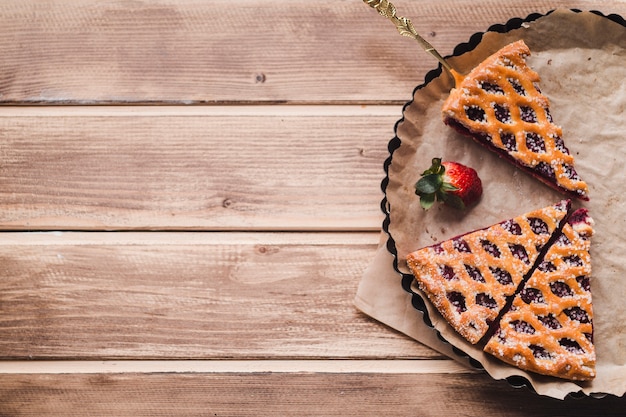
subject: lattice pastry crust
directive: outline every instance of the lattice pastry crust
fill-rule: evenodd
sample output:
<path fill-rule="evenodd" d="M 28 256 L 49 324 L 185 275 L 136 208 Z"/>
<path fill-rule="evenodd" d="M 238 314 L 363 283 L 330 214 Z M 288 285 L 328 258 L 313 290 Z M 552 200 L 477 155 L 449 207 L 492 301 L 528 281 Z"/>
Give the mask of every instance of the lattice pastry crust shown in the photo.
<path fill-rule="evenodd" d="M 490 227 L 472 232 L 410 253 L 407 257 L 407 263 L 413 274 L 419 287 L 453 328 L 471 343 L 475 344 L 482 338 L 505 305 L 508 297 L 513 295 L 524 277 L 530 270 L 541 251 L 568 212 L 570 205 L 569 199 L 558 204 L 528 213 Z"/>
<path fill-rule="evenodd" d="M 506 158 L 545 183 L 574 197 L 588 200 L 588 187 L 575 170 L 573 157 L 562 140 L 562 128 L 554 124 L 549 109 L 549 101 L 538 89 L 539 75 L 528 66 L 525 59 L 530 54 L 530 50 L 522 40 L 508 45 L 489 57 L 465 76 L 456 88 L 452 89 L 442 108 L 444 122 L 464 134 L 471 136 L 477 141 Z"/>
<path fill-rule="evenodd" d="M 502 360 L 523 369 L 542 374 L 577 380 L 587 380 L 595 377 L 595 351 L 593 343 L 593 320 L 592 301 L 589 285 L 591 269 L 589 250 L 593 222 L 584 208 L 573 213 L 561 234 L 547 252 L 543 260 L 513 302 L 512 307 L 501 319 L 498 329 L 485 346 L 484 350 Z"/>

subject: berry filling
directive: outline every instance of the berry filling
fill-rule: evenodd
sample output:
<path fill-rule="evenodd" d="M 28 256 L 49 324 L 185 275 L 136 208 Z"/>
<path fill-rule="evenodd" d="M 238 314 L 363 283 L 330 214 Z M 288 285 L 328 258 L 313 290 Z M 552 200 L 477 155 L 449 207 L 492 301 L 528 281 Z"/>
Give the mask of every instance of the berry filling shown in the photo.
<path fill-rule="evenodd" d="M 585 276 L 578 276 L 577 275 L 576 280 L 582 289 L 586 291 L 590 291 L 590 282 L 589 277 Z"/>
<path fill-rule="evenodd" d="M 528 132 L 530 133 L 526 133 L 526 145 L 529 150 L 535 153 L 546 153 L 545 143 L 542 137 L 538 134 L 533 132 Z"/>
<path fill-rule="evenodd" d="M 571 266 L 578 267 L 583 266 L 583 262 L 581 258 L 577 255 L 571 255 L 563 258 L 563 259 L 567 264 Z"/>
<path fill-rule="evenodd" d="M 505 106 L 497 104 L 494 104 L 495 117 L 499 122 L 507 124 L 511 124 L 512 122 L 509 109 Z"/>
<path fill-rule="evenodd" d="M 487 82 L 481 82 L 480 87 L 486 92 L 492 94 L 497 94 L 504 95 L 504 91 L 502 89 L 499 85 Z"/>
<path fill-rule="evenodd" d="M 520 225 L 512 220 L 508 220 L 504 222 L 503 221 L 502 226 L 505 230 L 514 235 L 520 235 L 522 234 L 522 230 Z"/>
<path fill-rule="evenodd" d="M 519 80 L 513 78 L 509 78 L 508 80 L 511 85 L 514 89 L 519 95 L 524 96 L 526 95 L 526 92 Z"/>
<path fill-rule="evenodd" d="M 517 151 L 517 143 L 514 135 L 510 133 L 502 133 L 500 136 L 501 141 L 504 146 L 507 150 L 507 151 L 512 152 Z"/>
<path fill-rule="evenodd" d="M 473 266 L 469 265 L 464 265 L 467 272 L 470 277 L 474 280 L 478 282 L 485 282 L 485 280 L 481 273 L 479 269 Z"/>
<path fill-rule="evenodd" d="M 521 107 L 520 108 L 520 116 L 523 121 L 530 123 L 536 123 L 537 121 L 537 117 L 535 112 L 531 107 L 523 106 Z"/>
<path fill-rule="evenodd" d="M 538 359 L 548 360 L 552 359 L 552 356 L 544 347 L 537 345 L 532 344 L 528 346 L 532 351 L 534 357 Z"/>
<path fill-rule="evenodd" d="M 544 299 L 543 294 L 540 290 L 533 288 L 524 288 L 520 293 L 520 297 L 524 302 L 528 304 L 533 303 L 545 303 Z"/>
<path fill-rule="evenodd" d="M 466 253 L 471 253 L 471 250 L 468 244 L 465 240 L 458 238 L 453 241 L 453 248 L 459 252 Z"/>
<path fill-rule="evenodd" d="M 484 122 L 486 121 L 486 116 L 485 111 L 481 108 L 477 106 L 470 106 L 465 110 L 468 118 L 473 121 Z"/>
<path fill-rule="evenodd" d="M 510 323 L 513 327 L 514 330 L 519 333 L 531 334 L 535 334 L 535 329 L 532 325 L 525 321 L 521 320 L 515 320 Z"/>
<path fill-rule="evenodd" d="M 582 354 L 585 352 L 584 351 L 578 343 L 574 340 L 572 340 L 568 338 L 564 338 L 559 340 L 559 344 L 569 352 L 575 354 Z"/>
<path fill-rule="evenodd" d="M 574 167 L 568 164 L 563 164 L 562 166 L 564 170 L 566 176 L 570 179 L 578 181 L 580 180 L 580 178 Z"/>
<path fill-rule="evenodd" d="M 549 261 L 545 261 L 544 259 L 543 263 L 542 261 L 538 267 L 538 270 L 542 271 L 547 273 L 556 271 L 557 268 L 555 264 Z"/>
<path fill-rule="evenodd" d="M 546 177 L 554 179 L 555 175 L 553 167 L 549 164 L 544 162 L 540 162 L 535 166 L 535 170 Z"/>
<path fill-rule="evenodd" d="M 555 244 L 561 246 L 565 246 L 570 245 L 571 242 L 567 236 L 563 234 L 560 234 L 555 242 Z"/>
<path fill-rule="evenodd" d="M 538 218 L 528 218 L 528 222 L 533 232 L 538 235 L 547 234 L 549 233 L 549 228 L 547 224 L 542 219 Z"/>
<path fill-rule="evenodd" d="M 569 151 L 566 147 L 563 140 L 560 136 L 556 136 L 554 139 L 556 149 L 567 155 L 569 155 Z"/>
<path fill-rule="evenodd" d="M 450 292 L 446 294 L 446 295 L 451 304 L 455 306 L 458 313 L 462 313 L 466 311 L 465 299 L 463 295 L 459 292 Z"/>
<path fill-rule="evenodd" d="M 509 244 L 509 247 L 512 255 L 517 259 L 518 259 L 527 264 L 531 263 L 530 262 L 528 255 L 525 249 L 522 245 L 516 244 Z"/>
<path fill-rule="evenodd" d="M 561 281 L 557 281 L 555 282 L 551 282 L 550 284 L 550 288 L 553 293 L 557 296 L 562 298 L 565 297 L 572 296 L 573 292 L 569 286 L 565 283 Z"/>
<path fill-rule="evenodd" d="M 497 307 L 497 302 L 491 297 L 487 294 L 483 293 L 478 293 L 475 298 L 476 304 L 486 307 L 490 309 L 496 309 Z"/>
<path fill-rule="evenodd" d="M 490 269 L 493 275 L 498 282 L 503 285 L 511 285 L 513 282 L 512 278 L 509 272 L 500 268 L 496 267 L 497 268 L 491 267 L 490 268 Z"/>
<path fill-rule="evenodd" d="M 548 328 L 553 330 L 561 328 L 562 326 L 558 320 L 558 319 L 551 313 L 545 316 L 539 316 L 538 318 L 541 323 Z"/>
<path fill-rule="evenodd" d="M 481 243 L 483 247 L 484 250 L 491 255 L 497 258 L 501 257 L 501 253 L 499 249 L 496 245 L 491 242 L 487 240 L 482 240 Z"/>
<path fill-rule="evenodd" d="M 570 319 L 574 321 L 578 321 L 580 323 L 590 323 L 590 320 L 588 315 L 585 310 L 579 307 L 572 307 L 563 311 Z"/>
<path fill-rule="evenodd" d="M 440 273 L 445 279 L 449 281 L 454 280 L 458 280 L 458 278 L 455 273 L 452 267 L 451 267 L 447 265 L 440 265 L 439 268 Z"/>

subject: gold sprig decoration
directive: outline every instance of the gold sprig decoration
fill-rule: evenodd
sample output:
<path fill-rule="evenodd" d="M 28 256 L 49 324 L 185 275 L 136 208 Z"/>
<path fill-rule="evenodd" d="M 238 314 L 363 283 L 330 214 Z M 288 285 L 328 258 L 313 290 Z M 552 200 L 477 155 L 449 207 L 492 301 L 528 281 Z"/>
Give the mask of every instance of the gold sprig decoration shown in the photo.
<path fill-rule="evenodd" d="M 376 10 L 379 14 L 388 19 L 394 24 L 401 35 L 415 39 L 421 45 L 424 50 L 434 56 L 452 76 L 457 83 L 460 78 L 459 73 L 452 68 L 449 64 L 428 41 L 418 34 L 410 20 L 404 17 L 398 16 L 395 6 L 389 0 L 362 0 L 368 5 Z"/>

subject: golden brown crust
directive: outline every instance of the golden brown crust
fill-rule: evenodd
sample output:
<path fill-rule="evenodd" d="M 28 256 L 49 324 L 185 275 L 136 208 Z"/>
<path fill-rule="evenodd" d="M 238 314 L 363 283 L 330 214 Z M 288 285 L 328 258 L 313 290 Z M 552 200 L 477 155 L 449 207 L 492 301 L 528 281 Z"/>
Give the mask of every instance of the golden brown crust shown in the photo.
<path fill-rule="evenodd" d="M 549 112 L 549 101 L 535 86 L 540 80 L 539 75 L 526 64 L 525 58 L 530 54 L 530 50 L 523 41 L 518 41 L 506 46 L 485 60 L 468 74 L 456 88 L 452 89 L 442 109 L 445 123 L 460 126 L 477 140 L 500 153 L 507 156 L 520 166 L 532 171 L 534 175 L 543 181 L 581 197 L 587 199 L 588 188 L 586 183 L 575 173 L 574 160 L 562 141 L 562 129 L 553 122 Z"/>
<path fill-rule="evenodd" d="M 595 377 L 595 351 L 592 338 L 593 332 L 593 315 L 591 294 L 588 287 L 591 268 L 589 252 L 592 220 L 588 216 L 584 216 L 585 220 L 563 226 L 562 236 L 549 249 L 540 267 L 536 269 L 522 291 L 515 298 L 511 309 L 502 318 L 498 330 L 485 346 L 485 351 L 508 363 L 528 371 L 574 380 L 587 380 Z"/>
<path fill-rule="evenodd" d="M 407 263 L 416 279 L 419 287 L 453 328 L 471 343 L 476 343 L 482 338 L 505 305 L 508 297 L 513 295 L 524 277 L 533 265 L 541 250 L 558 228 L 569 207 L 569 201 L 564 201 L 558 204 L 534 211 L 507 221 L 413 252 L 407 256 Z"/>

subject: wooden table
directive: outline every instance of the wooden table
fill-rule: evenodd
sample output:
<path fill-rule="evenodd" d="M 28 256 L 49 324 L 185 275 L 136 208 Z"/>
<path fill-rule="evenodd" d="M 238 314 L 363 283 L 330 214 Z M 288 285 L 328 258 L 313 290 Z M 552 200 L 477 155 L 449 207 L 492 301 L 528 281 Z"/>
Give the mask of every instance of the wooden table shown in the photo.
<path fill-rule="evenodd" d="M 0 7 L 0 299 L 0 416 L 228 416 L 295 415 L 348 416 L 468 415 L 483 416 L 624 415 L 626 398 L 556 400 L 543 397 L 465 367 L 360 313 L 352 304 L 358 282 L 378 246 L 382 218 L 380 184 L 389 141 L 403 105 L 436 62 L 359 0 L 232 0 L 88 1 L 3 0 Z M 516 17 L 563 7 L 626 15 L 626 1 L 451 0 L 395 1 L 396 6 L 445 56 L 474 33 Z"/>

